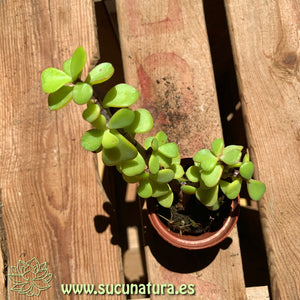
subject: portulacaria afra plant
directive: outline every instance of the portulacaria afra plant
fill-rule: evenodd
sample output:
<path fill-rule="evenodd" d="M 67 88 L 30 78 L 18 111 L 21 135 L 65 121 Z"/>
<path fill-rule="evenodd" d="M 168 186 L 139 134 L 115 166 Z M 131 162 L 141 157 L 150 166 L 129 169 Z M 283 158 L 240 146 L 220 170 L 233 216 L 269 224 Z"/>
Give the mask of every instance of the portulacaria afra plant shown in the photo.
<path fill-rule="evenodd" d="M 153 126 L 153 119 L 149 111 L 143 108 L 134 110 L 130 107 L 139 99 L 139 92 L 133 87 L 124 83 L 116 85 L 109 90 L 103 99 L 96 96 L 93 86 L 107 80 L 114 74 L 114 68 L 110 63 L 104 62 L 92 69 L 84 80 L 81 79 L 81 74 L 86 62 L 86 52 L 82 47 L 78 47 L 71 58 L 67 59 L 62 66 L 62 70 L 51 67 L 44 70 L 41 76 L 43 91 L 49 94 L 48 103 L 50 110 L 58 110 L 64 107 L 72 100 L 77 104 L 85 107 L 82 116 L 93 128 L 84 133 L 81 139 L 81 144 L 84 149 L 94 152 L 102 152 L 103 163 L 108 166 L 115 166 L 122 175 L 125 181 L 129 183 L 138 183 L 138 195 L 143 198 L 155 197 L 161 206 L 168 208 L 172 205 L 174 198 L 173 185 L 179 186 L 182 192 L 188 194 L 194 194 L 201 203 L 211 210 L 218 210 L 220 206 L 220 189 L 228 199 L 235 199 L 239 194 L 244 181 L 250 197 L 254 200 L 259 200 L 265 192 L 265 184 L 252 178 L 254 168 L 253 164 L 249 159 L 249 153 L 243 153 L 243 146 L 233 145 L 225 147 L 222 139 L 217 139 L 212 142 L 211 149 L 203 149 L 196 153 L 193 158 L 194 164 L 186 169 L 182 166 L 177 144 L 168 141 L 167 135 L 161 131 L 154 136 L 146 138 L 143 146 L 135 140 L 135 135 L 145 133 L 151 130 Z"/>

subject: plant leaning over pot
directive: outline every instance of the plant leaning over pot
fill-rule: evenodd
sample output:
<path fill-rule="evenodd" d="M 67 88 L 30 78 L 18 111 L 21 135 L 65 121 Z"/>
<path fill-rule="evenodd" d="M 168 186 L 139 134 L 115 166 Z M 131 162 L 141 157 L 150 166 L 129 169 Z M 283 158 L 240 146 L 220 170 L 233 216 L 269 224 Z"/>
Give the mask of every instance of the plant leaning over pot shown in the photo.
<path fill-rule="evenodd" d="M 114 67 L 109 63 L 105 62 L 98 65 L 89 72 L 85 80 L 81 81 L 81 74 L 86 62 L 86 52 L 82 47 L 78 47 L 70 58 L 64 62 L 61 70 L 52 67 L 44 70 L 41 76 L 43 91 L 49 94 L 48 99 L 49 109 L 54 111 L 63 108 L 73 99 L 77 105 L 86 105 L 82 117 L 94 127 L 84 133 L 81 139 L 81 144 L 84 149 L 95 153 L 102 152 L 103 163 L 107 166 L 115 166 L 127 183 L 138 183 L 137 194 L 142 198 L 148 199 L 148 215 L 152 224 L 162 237 L 175 246 L 190 249 L 200 249 L 210 247 L 222 241 L 230 232 L 237 221 L 239 209 L 239 194 L 244 181 L 246 184 L 248 193 L 251 199 L 258 201 L 263 195 L 265 191 L 265 184 L 252 178 L 254 166 L 250 160 L 248 152 L 244 153 L 242 146 L 236 145 L 224 146 L 223 138 L 215 139 L 211 145 L 211 149 L 202 149 L 196 153 L 192 159 L 193 163 L 186 164 L 180 157 L 178 146 L 174 143 L 168 141 L 167 136 L 163 131 L 158 132 L 155 136 L 146 138 L 143 146 L 135 139 L 135 135 L 149 132 L 153 126 L 153 119 L 149 111 L 143 108 L 134 110 L 129 107 L 139 99 L 139 92 L 132 86 L 122 83 L 115 86 L 108 91 L 102 100 L 97 96 L 93 86 L 107 80 L 114 74 Z"/>

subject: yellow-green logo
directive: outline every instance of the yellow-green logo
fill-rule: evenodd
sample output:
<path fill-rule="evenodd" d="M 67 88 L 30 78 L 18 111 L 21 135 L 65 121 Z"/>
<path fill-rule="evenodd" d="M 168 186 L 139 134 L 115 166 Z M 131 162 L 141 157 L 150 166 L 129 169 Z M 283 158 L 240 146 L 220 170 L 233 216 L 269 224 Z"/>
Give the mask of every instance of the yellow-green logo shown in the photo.
<path fill-rule="evenodd" d="M 52 274 L 48 272 L 47 266 L 46 262 L 40 264 L 35 257 L 30 260 L 26 262 L 19 260 L 18 265 L 11 267 L 11 272 L 8 276 L 13 285 L 11 290 L 23 295 L 32 296 L 39 296 L 41 292 L 46 290 L 51 287 L 49 283 L 52 279 Z"/>

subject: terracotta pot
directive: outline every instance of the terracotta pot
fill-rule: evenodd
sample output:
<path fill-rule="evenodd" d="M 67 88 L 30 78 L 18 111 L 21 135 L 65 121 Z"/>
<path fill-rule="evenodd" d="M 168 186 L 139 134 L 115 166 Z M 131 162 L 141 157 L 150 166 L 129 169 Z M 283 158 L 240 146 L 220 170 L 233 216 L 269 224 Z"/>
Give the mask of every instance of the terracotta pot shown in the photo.
<path fill-rule="evenodd" d="M 238 219 L 240 208 L 240 199 L 239 196 L 236 200 L 232 200 L 230 213 L 228 217 L 224 222 L 223 226 L 217 231 L 213 232 L 208 232 L 198 236 L 186 235 L 179 236 L 179 234 L 172 231 L 162 222 L 155 212 L 155 199 L 149 198 L 147 201 L 148 216 L 152 225 L 161 237 L 166 241 L 174 246 L 191 250 L 203 249 L 211 247 L 219 243 L 225 239 L 230 233 L 236 224 Z"/>

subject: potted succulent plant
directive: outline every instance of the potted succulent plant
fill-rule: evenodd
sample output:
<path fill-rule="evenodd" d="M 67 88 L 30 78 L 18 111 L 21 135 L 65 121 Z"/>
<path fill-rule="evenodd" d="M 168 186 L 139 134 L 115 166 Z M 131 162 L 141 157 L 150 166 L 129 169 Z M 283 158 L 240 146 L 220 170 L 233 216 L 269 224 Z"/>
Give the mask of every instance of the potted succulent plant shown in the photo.
<path fill-rule="evenodd" d="M 86 106 L 82 117 L 94 127 L 84 133 L 81 139 L 81 145 L 85 149 L 96 153 L 102 151 L 102 159 L 104 164 L 108 166 L 115 166 L 122 175 L 125 181 L 129 183 L 138 183 L 137 192 L 139 197 L 147 199 L 148 213 L 151 222 L 161 236 L 175 246 L 190 249 L 199 249 L 212 246 L 222 241 L 226 237 L 237 222 L 239 210 L 239 194 L 244 181 L 250 197 L 254 200 L 259 200 L 265 192 L 265 186 L 262 182 L 252 179 L 254 168 L 247 152 L 243 154 L 243 147 L 236 145 L 224 146 L 223 139 L 217 139 L 212 142 L 211 149 L 200 149 L 191 160 L 181 160 L 178 147 L 175 143 L 168 141 L 166 134 L 161 131 L 152 137 L 147 137 L 142 145 L 135 139 L 135 135 L 145 133 L 151 130 L 153 126 L 153 120 L 149 110 L 143 109 L 133 110 L 129 107 L 139 99 L 139 93 L 134 87 L 122 83 L 111 88 L 102 100 L 96 96 L 93 86 L 109 79 L 114 74 L 114 67 L 109 63 L 101 63 L 91 70 L 84 82 L 80 79 L 82 71 L 86 61 L 86 53 L 82 47 L 78 47 L 70 58 L 63 63 L 62 70 L 54 68 L 48 68 L 43 71 L 41 77 L 43 91 L 49 94 L 48 103 L 50 110 L 58 110 L 65 106 L 73 99 L 75 103 Z"/>

